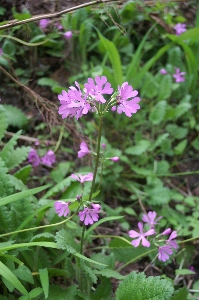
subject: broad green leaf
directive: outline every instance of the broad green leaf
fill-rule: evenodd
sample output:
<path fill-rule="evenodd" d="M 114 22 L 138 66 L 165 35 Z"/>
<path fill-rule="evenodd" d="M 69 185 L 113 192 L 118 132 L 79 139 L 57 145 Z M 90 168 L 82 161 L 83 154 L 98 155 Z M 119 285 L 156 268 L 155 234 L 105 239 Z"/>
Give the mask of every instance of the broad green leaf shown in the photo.
<path fill-rule="evenodd" d="M 159 91 L 158 95 L 157 100 L 166 100 L 170 97 L 172 90 L 172 80 L 170 75 L 164 75 L 162 78 L 161 82 L 159 86 Z"/>
<path fill-rule="evenodd" d="M 172 136 L 176 139 L 182 139 L 186 137 L 188 133 L 188 129 L 183 127 L 181 127 L 175 124 L 168 124 L 166 127 L 166 129 L 170 134 Z"/>
<path fill-rule="evenodd" d="M 175 269 L 175 274 L 178 275 L 184 275 L 182 276 L 187 275 L 191 275 L 189 274 L 193 275 L 197 272 L 192 271 L 188 269 L 177 269 L 176 271 Z"/>
<path fill-rule="evenodd" d="M 167 104 L 165 100 L 158 102 L 152 109 L 149 115 L 149 120 L 153 123 L 151 124 L 157 125 L 161 123 L 164 119 L 165 114 L 166 112 L 166 108 Z"/>
<path fill-rule="evenodd" d="M 20 279 L 23 280 L 32 284 L 34 284 L 34 280 L 31 272 L 29 268 L 28 269 L 25 265 L 21 265 L 23 266 L 20 266 L 12 272 Z"/>
<path fill-rule="evenodd" d="M 185 287 L 182 288 L 174 292 L 174 294 L 171 299 L 172 300 L 187 300 L 188 293 L 188 289 Z"/>
<path fill-rule="evenodd" d="M 38 84 L 42 86 L 50 86 L 52 88 L 54 86 L 58 86 L 59 84 L 58 82 L 53 79 L 44 77 L 42 79 L 41 77 L 38 81 Z"/>
<path fill-rule="evenodd" d="M 28 293 L 24 286 L 21 283 L 17 278 L 10 270 L 9 268 L 0 261 L 0 275 L 6 279 L 8 281 L 18 290 L 24 295 L 28 295 Z"/>
<path fill-rule="evenodd" d="M 146 152 L 148 148 L 149 148 L 151 144 L 150 141 L 146 140 L 140 140 L 135 146 L 131 146 L 126 149 L 125 150 L 125 154 L 134 155 L 140 155 L 145 152 Z"/>

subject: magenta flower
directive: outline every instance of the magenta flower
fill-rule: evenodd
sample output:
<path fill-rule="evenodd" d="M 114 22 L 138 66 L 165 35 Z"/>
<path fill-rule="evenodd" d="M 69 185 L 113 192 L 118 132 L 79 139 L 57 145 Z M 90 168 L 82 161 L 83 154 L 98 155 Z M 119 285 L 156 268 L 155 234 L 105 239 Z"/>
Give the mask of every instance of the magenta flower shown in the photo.
<path fill-rule="evenodd" d="M 121 114 L 123 112 L 127 115 L 125 116 L 131 117 L 132 115 L 132 114 L 136 113 L 139 108 L 140 110 L 140 106 L 137 104 L 140 100 L 140 98 L 138 97 L 136 97 L 139 91 L 133 90 L 132 86 L 128 85 L 128 82 L 124 82 L 121 87 L 119 85 L 118 88 L 118 93 L 119 91 L 117 98 L 118 101 L 117 106 L 113 106 L 112 108 L 112 112 L 113 111 L 117 110 L 117 113 Z"/>
<path fill-rule="evenodd" d="M 40 143 L 38 139 L 37 138 L 35 142 L 35 146 L 41 145 L 40 144 Z"/>
<path fill-rule="evenodd" d="M 179 36 L 180 35 L 187 30 L 186 28 L 186 24 L 184 23 L 179 23 L 174 26 L 174 30 L 176 31 L 176 35 Z"/>
<path fill-rule="evenodd" d="M 29 164 L 30 162 L 33 166 L 34 167 L 38 166 L 40 163 L 40 159 L 39 155 L 38 155 L 36 150 L 32 148 L 31 147 L 29 154 L 28 153 L 28 158 Z"/>
<path fill-rule="evenodd" d="M 79 174 L 78 176 L 74 174 L 71 174 L 71 177 L 76 180 L 80 182 L 82 184 L 87 181 L 92 181 L 93 179 L 93 173 L 89 173 L 85 175 L 83 175 Z"/>
<path fill-rule="evenodd" d="M 87 99 L 87 94 L 82 94 L 78 83 L 76 81 L 75 83 L 77 87 L 77 88 L 72 86 L 68 92 L 67 92 L 63 90 L 61 94 L 57 96 L 60 101 L 61 106 L 60 107 L 58 113 L 62 115 L 62 119 L 66 118 L 67 116 L 72 117 L 76 116 L 77 120 L 85 114 L 87 114 L 91 108 L 90 104 L 87 102 L 86 97 Z"/>
<path fill-rule="evenodd" d="M 1 57 L 4 53 L 2 48 L 0 48 L 0 55 Z"/>
<path fill-rule="evenodd" d="M 63 201 L 56 201 L 54 204 L 55 210 L 59 217 L 64 216 L 65 218 L 68 214 L 69 212 L 69 208 L 68 205 L 70 204 Z"/>
<path fill-rule="evenodd" d="M 173 231 L 170 236 L 168 240 L 166 241 L 169 246 L 175 249 L 179 248 L 178 247 L 177 243 L 175 239 L 177 236 L 177 231 Z"/>
<path fill-rule="evenodd" d="M 80 221 L 83 221 L 85 225 L 91 224 L 91 226 L 94 222 L 98 221 L 99 217 L 99 215 L 98 215 L 101 208 L 102 207 L 98 204 L 92 204 L 92 207 L 94 208 L 87 208 L 89 207 L 84 208 L 84 210 L 79 212 Z"/>
<path fill-rule="evenodd" d="M 63 28 L 63 27 L 60 23 L 56 23 L 56 26 L 58 30 L 62 30 Z"/>
<path fill-rule="evenodd" d="M 160 246 L 158 249 L 158 259 L 164 262 L 169 259 L 169 255 L 173 254 L 173 252 L 170 246 L 168 245 L 163 245 L 165 246 Z"/>
<path fill-rule="evenodd" d="M 153 227 L 158 224 L 157 220 L 158 221 L 163 217 L 161 216 L 156 219 L 156 215 L 157 215 L 155 211 L 150 211 L 146 214 L 143 214 L 142 219 L 142 221 L 147 223 L 149 224 L 151 228 L 155 228 Z"/>
<path fill-rule="evenodd" d="M 171 228 L 168 228 L 164 231 L 163 232 L 161 235 L 167 235 L 171 233 Z"/>
<path fill-rule="evenodd" d="M 95 78 L 95 82 L 94 81 L 92 78 L 88 78 L 88 83 L 85 83 L 84 86 L 87 92 L 90 96 L 94 97 L 96 101 L 103 103 L 107 102 L 106 101 L 104 97 L 101 95 L 106 94 L 112 94 L 113 92 L 113 88 L 111 88 L 111 85 L 108 81 L 107 83 L 107 78 L 104 76 L 96 76 Z M 95 83 L 96 82 L 96 85 Z"/>
<path fill-rule="evenodd" d="M 73 35 L 72 31 L 68 31 L 64 33 L 64 37 L 67 39 L 71 39 Z"/>
<path fill-rule="evenodd" d="M 81 142 L 80 146 L 80 150 L 78 152 L 78 158 L 81 158 L 85 156 L 90 153 L 90 151 L 86 143 L 87 142 L 82 141 L 84 142 Z"/>
<path fill-rule="evenodd" d="M 119 157 L 115 156 L 109 159 L 112 160 L 113 162 L 117 162 L 121 159 Z"/>
<path fill-rule="evenodd" d="M 39 27 L 42 29 L 44 29 L 49 25 L 50 21 L 49 19 L 41 19 L 39 22 Z"/>
<path fill-rule="evenodd" d="M 101 146 L 103 150 L 104 149 L 106 148 L 106 144 L 104 143 L 103 142 Z"/>
<path fill-rule="evenodd" d="M 143 230 L 143 224 L 144 223 L 140 222 L 138 223 L 138 227 L 140 231 L 140 233 L 133 230 L 130 230 L 129 232 L 129 236 L 132 238 L 138 238 L 136 239 L 131 242 L 134 247 L 138 247 L 140 243 L 141 242 L 144 247 L 150 247 L 150 242 L 144 237 L 149 236 L 155 234 L 155 230 L 153 229 L 151 229 L 144 233 Z"/>
<path fill-rule="evenodd" d="M 46 154 L 46 155 L 42 157 L 42 162 L 47 165 L 50 166 L 56 161 L 56 157 L 53 151 L 51 150 L 49 150 Z"/>
<path fill-rule="evenodd" d="M 180 69 L 176 67 L 175 68 L 175 74 L 174 72 L 173 77 L 175 78 L 175 82 L 177 83 L 186 81 L 185 80 L 184 75 L 187 73 L 183 72 L 180 72 Z"/>
<path fill-rule="evenodd" d="M 164 75 L 169 73 L 164 69 L 161 69 L 160 72 L 160 74 Z"/>

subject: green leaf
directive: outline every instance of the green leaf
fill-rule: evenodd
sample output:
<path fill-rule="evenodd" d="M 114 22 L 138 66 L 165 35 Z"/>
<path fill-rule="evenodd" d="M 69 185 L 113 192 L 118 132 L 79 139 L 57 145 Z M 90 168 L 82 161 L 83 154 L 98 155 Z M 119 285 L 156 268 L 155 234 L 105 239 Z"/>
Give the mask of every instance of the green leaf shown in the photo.
<path fill-rule="evenodd" d="M 188 133 L 188 129 L 183 127 L 181 127 L 175 124 L 168 124 L 166 127 L 166 129 L 170 134 L 172 136 L 176 139 L 182 139 L 186 137 Z"/>
<path fill-rule="evenodd" d="M 79 253 L 74 253 L 75 256 L 90 263 L 91 263 L 103 266 L 108 266 L 106 265 L 101 263 L 88 258 L 83 255 L 82 255 Z"/>
<path fill-rule="evenodd" d="M 64 250 L 67 250 L 69 253 L 74 254 L 77 252 L 79 252 L 79 245 L 76 243 L 71 231 L 69 232 L 63 229 L 56 233 L 55 241 L 56 239 L 57 247 Z"/>
<path fill-rule="evenodd" d="M 163 76 L 158 89 L 159 90 L 157 100 L 165 100 L 169 98 L 171 94 L 172 90 L 172 83 L 171 76 L 169 75 L 165 75 Z"/>
<path fill-rule="evenodd" d="M 95 274 L 104 276 L 105 277 L 110 278 L 114 278 L 120 280 L 124 279 L 126 277 L 122 275 L 116 271 L 109 269 L 103 269 L 99 271 L 97 270 L 95 270 Z"/>
<path fill-rule="evenodd" d="M 191 275 L 189 274 L 194 275 L 195 273 L 195 272 L 188 269 L 177 269 L 176 271 L 175 269 L 175 274 L 178 275 Z"/>
<path fill-rule="evenodd" d="M 49 290 L 49 282 L 48 271 L 45 267 L 45 269 L 39 269 L 39 274 L 42 287 L 44 292 L 45 298 L 46 299 L 48 298 Z"/>
<path fill-rule="evenodd" d="M 183 140 L 177 144 L 174 148 L 174 152 L 176 155 L 180 155 L 183 154 L 184 151 L 187 145 L 188 141 L 189 140 L 185 139 Z"/>
<path fill-rule="evenodd" d="M 15 173 L 14 172 L 14 176 L 18 179 L 19 179 L 25 184 L 26 184 L 29 176 L 32 170 L 32 166 L 30 165 L 26 165 L 28 166 L 25 166 L 21 168 Z"/>
<path fill-rule="evenodd" d="M 0 121 L 1 119 L 0 126 L 0 141 L 3 138 L 7 128 L 9 124 L 8 121 L 7 115 L 4 107 L 2 106 L 4 105 L 0 105 Z"/>
<path fill-rule="evenodd" d="M 10 270 L 9 268 L 0 261 L 0 275 L 4 278 L 9 282 L 18 290 L 24 295 L 28 295 L 28 293 L 24 286 L 21 283 L 17 278 Z"/>
<path fill-rule="evenodd" d="M 140 155 L 147 151 L 147 150 L 150 146 L 151 145 L 150 141 L 146 140 L 140 140 L 140 142 L 139 140 L 135 146 L 131 146 L 125 149 L 125 154 L 134 155 Z"/>
<path fill-rule="evenodd" d="M 144 273 L 138 273 L 132 272 L 127 276 L 119 286 L 116 292 L 116 300 L 127 300 L 132 299 L 132 294 L 134 299 L 139 300 L 171 300 L 171 297 L 174 289 L 171 282 L 167 281 L 169 280 L 162 279 L 161 280 L 159 276 L 154 277 L 150 276 L 147 279 Z"/>
<path fill-rule="evenodd" d="M 182 288 L 175 292 L 173 298 L 172 296 L 171 300 L 187 300 L 188 292 L 187 288 L 185 287 Z"/>
<path fill-rule="evenodd" d="M 0 206 L 6 205 L 13 202 L 23 198 L 25 198 L 29 196 L 33 195 L 42 191 L 50 186 L 48 183 L 47 185 L 40 187 L 31 189 L 14 194 L 3 198 L 0 198 Z"/>
<path fill-rule="evenodd" d="M 149 99 L 151 99 L 155 97 L 158 93 L 159 89 L 158 90 L 158 85 L 154 79 L 154 76 L 150 73 L 146 73 L 143 80 L 143 83 L 141 91 L 141 96 L 142 98 L 145 97 Z"/>
<path fill-rule="evenodd" d="M 3 252 L 8 251 L 14 249 L 22 248 L 26 248 L 36 246 L 51 248 L 53 248 L 57 249 L 57 245 L 55 243 L 51 242 L 30 242 L 28 243 L 24 243 L 16 244 L 8 246 L 7 246 L 0 248 L 0 252 Z"/>
<path fill-rule="evenodd" d="M 31 272 L 29 268 L 28 269 L 25 265 L 21 265 L 23 266 L 20 266 L 12 272 L 20 279 L 23 280 L 32 284 L 34 284 L 34 280 Z"/>
<path fill-rule="evenodd" d="M 188 102 L 182 102 L 184 103 L 180 103 L 174 110 L 174 117 L 176 120 L 184 114 L 188 112 L 188 110 L 192 109 L 191 108 L 191 104 Z"/>
<path fill-rule="evenodd" d="M 10 105 L 3 105 L 3 106 L 5 109 L 6 114 L 8 119 L 9 125 L 20 128 L 22 128 L 27 125 L 28 121 L 28 119 L 27 117 L 21 110 L 14 106 Z"/>
<path fill-rule="evenodd" d="M 53 87 L 54 86 L 58 86 L 59 84 L 58 82 L 50 78 L 42 77 L 44 78 L 40 78 L 38 81 L 38 85 L 45 86 Z"/>
<path fill-rule="evenodd" d="M 152 109 L 149 115 L 149 120 L 153 123 L 151 124 L 157 125 L 161 123 L 164 119 L 165 114 L 166 112 L 166 108 L 167 104 L 165 100 L 158 102 Z"/>

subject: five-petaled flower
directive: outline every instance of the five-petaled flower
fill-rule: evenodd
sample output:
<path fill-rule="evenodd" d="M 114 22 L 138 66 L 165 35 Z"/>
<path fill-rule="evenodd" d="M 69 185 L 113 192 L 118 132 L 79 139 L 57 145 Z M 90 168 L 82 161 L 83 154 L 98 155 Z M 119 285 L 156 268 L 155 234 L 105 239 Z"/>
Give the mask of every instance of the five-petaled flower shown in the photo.
<path fill-rule="evenodd" d="M 105 98 L 101 95 L 106 94 L 112 94 L 113 92 L 113 88 L 111 88 L 111 85 L 107 80 L 106 76 L 101 76 L 101 79 L 100 76 L 96 76 L 95 78 L 95 82 L 94 81 L 92 78 L 88 78 L 88 83 L 85 83 L 84 85 L 85 89 L 90 96 L 93 97 L 94 97 L 95 100 L 99 102 L 104 103 L 106 102 Z M 95 83 L 96 82 L 96 85 Z"/>
<path fill-rule="evenodd" d="M 63 216 L 66 217 L 68 215 L 69 211 L 69 206 L 68 208 L 69 203 L 68 202 L 60 201 L 55 201 L 54 205 L 56 213 L 57 213 L 59 217 Z"/>
<path fill-rule="evenodd" d="M 29 163 L 30 163 L 35 167 L 39 165 L 40 163 L 40 159 L 39 155 L 38 155 L 36 150 L 32 148 L 31 148 L 29 153 L 28 155 L 28 159 Z"/>
<path fill-rule="evenodd" d="M 150 242 L 144 237 L 149 236 L 155 234 L 155 230 L 153 229 L 151 229 L 144 233 L 143 230 L 143 224 L 144 223 L 140 222 L 138 223 L 138 227 L 140 231 L 140 233 L 133 230 L 130 230 L 129 232 L 129 236 L 132 238 L 138 238 L 136 239 L 131 242 L 134 247 L 138 247 L 140 243 L 141 242 L 144 247 L 150 247 Z"/>
<path fill-rule="evenodd" d="M 99 212 L 101 208 L 102 207 L 98 204 L 92 204 L 92 207 L 94 208 L 87 208 L 89 207 L 84 208 L 84 210 L 79 212 L 79 215 L 80 221 L 83 221 L 85 225 L 91 224 L 91 226 L 94 222 L 98 221 L 99 217 Z"/>
<path fill-rule="evenodd" d="M 82 141 L 80 145 L 80 150 L 78 152 L 78 158 L 81 158 L 90 153 L 90 151 L 86 143 L 87 142 Z"/>
<path fill-rule="evenodd" d="M 161 216 L 156 219 L 157 214 L 156 213 L 155 211 L 150 211 L 146 214 L 143 214 L 142 219 L 142 221 L 149 224 L 151 228 L 154 228 L 154 225 L 157 225 L 159 220 L 163 217 Z"/>
<path fill-rule="evenodd" d="M 174 30 L 176 31 L 176 35 L 179 36 L 180 35 L 187 30 L 186 28 L 186 24 L 184 23 L 179 23 L 174 26 Z"/>
<path fill-rule="evenodd" d="M 132 115 L 132 114 L 136 113 L 139 108 L 140 110 L 140 105 L 139 107 L 138 103 L 140 100 L 140 98 L 135 96 L 139 95 L 138 94 L 138 91 L 134 90 L 133 90 L 132 86 L 129 85 L 128 82 L 124 82 L 121 87 L 119 85 L 118 88 L 117 102 L 118 101 L 116 105 L 112 107 L 112 111 L 118 110 L 117 111 L 117 113 L 120 114 L 123 112 L 127 115 L 125 116 L 131 117 Z"/>
<path fill-rule="evenodd" d="M 158 259 L 164 262 L 169 259 L 169 255 L 173 254 L 173 252 L 170 246 L 169 245 L 166 245 L 158 247 Z"/>
<path fill-rule="evenodd" d="M 46 155 L 42 157 L 42 162 L 46 165 L 50 166 L 56 161 L 56 157 L 53 151 L 51 150 L 49 150 L 46 154 Z"/>
<path fill-rule="evenodd" d="M 185 80 L 184 75 L 187 73 L 183 72 L 180 72 L 180 69 L 176 67 L 175 68 L 175 74 L 174 72 L 173 77 L 175 78 L 175 82 L 177 83 L 186 81 Z"/>
<path fill-rule="evenodd" d="M 93 179 L 93 173 L 89 173 L 85 175 L 78 174 L 80 175 L 71 174 L 71 177 L 76 180 L 80 182 L 82 184 L 87 181 L 92 181 Z"/>

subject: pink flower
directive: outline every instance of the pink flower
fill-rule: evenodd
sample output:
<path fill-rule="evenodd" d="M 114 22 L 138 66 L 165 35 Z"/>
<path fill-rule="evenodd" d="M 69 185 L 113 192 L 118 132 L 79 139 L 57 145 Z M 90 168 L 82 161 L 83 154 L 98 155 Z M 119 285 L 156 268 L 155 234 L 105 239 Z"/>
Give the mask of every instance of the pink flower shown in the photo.
<path fill-rule="evenodd" d="M 116 156 L 109 159 L 112 160 L 114 162 L 116 162 L 120 160 L 120 158 Z"/>
<path fill-rule="evenodd" d="M 63 26 L 61 24 L 57 23 L 55 24 L 58 30 L 62 30 L 63 28 Z"/>
<path fill-rule="evenodd" d="M 74 174 L 71 174 L 71 177 L 76 180 L 80 182 L 82 184 L 87 181 L 92 181 L 93 179 L 93 173 L 89 173 L 85 175 L 83 175 L 79 174 L 78 176 Z"/>
<path fill-rule="evenodd" d="M 174 240 L 177 236 L 177 231 L 173 231 L 170 236 L 168 240 L 166 241 L 169 246 L 175 249 L 179 248 L 178 247 L 176 240 Z"/>
<path fill-rule="evenodd" d="M 47 165 L 50 166 L 56 161 L 56 157 L 53 151 L 51 150 L 49 150 L 46 154 L 46 155 L 42 157 L 42 162 Z"/>
<path fill-rule="evenodd" d="M 4 53 L 2 48 L 0 48 L 0 55 L 1 57 Z"/>
<path fill-rule="evenodd" d="M 40 143 L 38 139 L 35 141 L 35 146 L 41 145 L 40 144 Z"/>
<path fill-rule="evenodd" d="M 67 92 L 63 90 L 61 94 L 57 96 L 60 101 L 61 106 L 60 107 L 58 113 L 62 115 L 62 119 L 66 118 L 67 116 L 72 117 L 76 116 L 77 120 L 85 114 L 87 114 L 91 108 L 90 104 L 87 102 L 86 97 L 87 99 L 87 94 L 83 94 L 80 89 L 79 85 L 76 81 L 75 83 L 77 87 L 77 88 L 72 86 L 68 92 Z"/>
<path fill-rule="evenodd" d="M 39 27 L 42 29 L 44 29 L 49 25 L 50 21 L 49 19 L 41 19 L 39 22 Z"/>
<path fill-rule="evenodd" d="M 104 149 L 106 148 L 106 144 L 104 143 L 103 142 L 101 146 L 103 150 Z"/>
<path fill-rule="evenodd" d="M 112 94 L 113 92 L 113 88 L 112 90 L 111 85 L 108 81 L 107 83 L 107 78 L 104 76 L 96 76 L 95 78 L 95 82 L 94 81 L 92 78 L 88 78 L 88 83 L 85 83 L 84 86 L 87 92 L 90 95 L 95 98 L 95 100 L 99 102 L 104 103 L 106 102 L 105 98 L 101 95 L 106 94 Z M 96 85 L 95 83 L 96 82 Z"/>
<path fill-rule="evenodd" d="M 81 158 L 85 156 L 90 153 L 90 151 L 86 143 L 84 141 L 82 142 L 81 142 L 80 146 L 80 150 L 78 152 L 78 158 Z"/>
<path fill-rule="evenodd" d="M 169 73 L 164 69 L 161 69 L 160 71 L 161 72 L 159 73 L 164 75 Z"/>
<path fill-rule="evenodd" d="M 84 208 L 84 210 L 79 212 L 80 221 L 83 221 L 85 225 L 91 224 L 91 226 L 94 222 L 98 221 L 99 217 L 99 215 L 98 215 L 101 208 L 102 207 L 98 204 L 92 204 L 92 207 L 94 208 L 87 208 L 89 207 Z"/>
<path fill-rule="evenodd" d="M 30 163 L 35 167 L 39 165 L 40 163 L 40 159 L 39 155 L 38 155 L 36 150 L 32 148 L 31 149 L 28 155 L 28 159 L 29 163 Z"/>
<path fill-rule="evenodd" d="M 140 233 L 133 230 L 129 231 L 129 236 L 132 238 L 136 238 L 138 239 L 134 240 L 131 242 L 134 247 L 138 247 L 141 241 L 144 247 L 150 247 L 150 242 L 144 237 L 149 236 L 155 234 L 155 230 L 153 229 L 151 229 L 144 233 L 143 230 L 143 224 L 144 223 L 140 222 L 138 223 L 138 227 L 140 231 Z"/>
<path fill-rule="evenodd" d="M 157 220 L 158 221 L 163 217 L 161 216 L 156 219 L 155 219 L 157 214 L 156 213 L 155 211 L 150 211 L 146 214 L 143 214 L 142 219 L 142 221 L 148 223 L 152 229 L 153 228 L 155 227 L 153 226 L 158 224 Z"/>
<path fill-rule="evenodd" d="M 163 232 L 161 235 L 167 235 L 171 233 L 171 228 L 168 228 L 164 231 Z"/>
<path fill-rule="evenodd" d="M 180 69 L 176 67 L 175 68 L 175 73 L 173 75 L 174 79 L 175 77 L 175 81 L 176 83 L 180 82 L 184 82 L 185 80 L 184 75 L 187 73 L 183 72 L 180 72 Z"/>
<path fill-rule="evenodd" d="M 68 214 L 69 212 L 69 208 L 68 205 L 70 204 L 63 201 L 56 201 L 54 204 L 55 210 L 59 217 L 64 216 L 65 218 Z"/>
<path fill-rule="evenodd" d="M 176 31 L 176 35 L 179 36 L 180 35 L 187 30 L 186 28 L 186 24 L 184 23 L 179 23 L 174 26 L 174 30 Z"/>
<path fill-rule="evenodd" d="M 121 87 L 119 85 L 118 88 L 118 93 L 119 91 L 117 98 L 118 101 L 117 106 L 113 106 L 112 108 L 112 112 L 113 111 L 117 110 L 117 113 L 120 114 L 123 112 L 127 115 L 125 116 L 131 117 L 132 115 L 132 114 L 136 113 L 139 108 L 140 110 L 140 106 L 137 104 L 140 100 L 140 98 L 134 96 L 137 96 L 138 92 L 135 90 L 133 90 L 132 86 L 128 85 L 128 82 L 124 82 Z"/>
<path fill-rule="evenodd" d="M 173 254 L 173 252 L 170 246 L 168 245 L 163 245 L 165 246 L 160 246 L 158 249 L 159 254 L 158 255 L 158 259 L 164 262 L 169 259 L 169 255 Z"/>
<path fill-rule="evenodd" d="M 72 31 L 68 31 L 64 33 L 64 37 L 67 39 L 71 39 L 73 35 Z"/>

